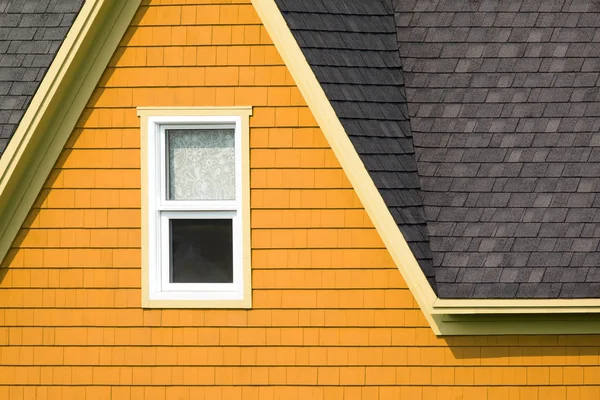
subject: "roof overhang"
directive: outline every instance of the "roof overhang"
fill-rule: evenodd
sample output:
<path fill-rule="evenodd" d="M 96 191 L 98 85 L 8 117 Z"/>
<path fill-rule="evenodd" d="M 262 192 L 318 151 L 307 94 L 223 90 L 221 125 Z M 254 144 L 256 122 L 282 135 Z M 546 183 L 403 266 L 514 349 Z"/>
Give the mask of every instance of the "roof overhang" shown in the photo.
<path fill-rule="evenodd" d="M 308 62 L 307 61 L 274 0 L 251 0 L 253 4 L 304 98 L 330 145 L 381 238 L 423 313 L 436 335 L 536 334 L 579 334 L 600 332 L 600 299 L 509 299 L 476 299 L 439 299 L 432 289 L 359 156 Z"/>
<path fill-rule="evenodd" d="M 49 174 L 56 162 L 77 121 L 138 8 L 141 0 L 86 0 L 48 70 L 0 160 L 0 260 L 4 259 Z"/>

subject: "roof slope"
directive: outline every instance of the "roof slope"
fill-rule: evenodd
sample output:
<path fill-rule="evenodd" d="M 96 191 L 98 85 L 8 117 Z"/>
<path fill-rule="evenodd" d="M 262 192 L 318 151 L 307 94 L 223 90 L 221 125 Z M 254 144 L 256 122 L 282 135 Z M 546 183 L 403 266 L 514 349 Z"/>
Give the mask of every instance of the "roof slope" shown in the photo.
<path fill-rule="evenodd" d="M 2 154 L 33 97 L 82 5 L 85 0 L 11 0 L 0 2 L 0 157 Z"/>
<path fill-rule="evenodd" d="M 513 0 L 497 1 L 479 0 L 467 2 L 396 0 L 395 11 L 400 52 L 403 60 L 412 127 L 440 298 L 565 298 L 600 297 L 600 227 L 600 96 L 598 84 L 600 65 L 600 4 L 593 0 Z"/>
<path fill-rule="evenodd" d="M 300 47 L 374 182 L 430 283 L 435 287 L 434 272 L 432 267 L 428 236 L 418 179 L 399 56 L 391 7 L 378 0 L 365 1 L 349 0 L 324 1 L 316 0 L 275 0 Z"/>
<path fill-rule="evenodd" d="M 400 0 L 357 1 L 275 0 L 283 16 L 390 211 L 433 287 L 441 298 L 600 298 L 600 229 L 595 226 L 600 220 L 600 95 L 597 84 L 600 71 L 600 3 L 595 0 L 570 1 L 472 0 L 468 2 Z M 394 30 L 397 34 L 397 46 L 389 41 Z M 392 13 L 395 17 L 395 30 L 390 27 Z"/>

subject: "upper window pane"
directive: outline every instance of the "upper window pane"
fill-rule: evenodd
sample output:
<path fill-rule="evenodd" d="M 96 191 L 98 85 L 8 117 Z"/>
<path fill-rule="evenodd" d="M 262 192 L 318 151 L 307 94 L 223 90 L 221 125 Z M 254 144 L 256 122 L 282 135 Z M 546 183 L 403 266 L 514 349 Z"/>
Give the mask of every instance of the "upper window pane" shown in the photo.
<path fill-rule="evenodd" d="M 166 136 L 168 159 L 168 175 L 167 196 L 168 200 L 236 200 L 235 173 L 234 129 L 166 129 Z"/>

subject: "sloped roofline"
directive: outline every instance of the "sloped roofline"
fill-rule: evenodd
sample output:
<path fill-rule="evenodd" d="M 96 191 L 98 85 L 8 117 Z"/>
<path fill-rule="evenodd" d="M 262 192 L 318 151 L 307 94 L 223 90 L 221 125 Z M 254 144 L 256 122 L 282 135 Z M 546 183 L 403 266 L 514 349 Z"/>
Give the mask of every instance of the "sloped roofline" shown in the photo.
<path fill-rule="evenodd" d="M 440 299 L 433 291 L 374 183 L 351 142 L 333 108 L 274 0 L 252 0 L 252 3 L 331 147 L 406 283 L 414 296 L 426 319 L 436 335 L 519 334 L 545 334 L 600 333 L 600 319 L 589 314 L 600 314 L 600 299 Z"/>
<path fill-rule="evenodd" d="M 4 260 L 9 249 L 71 133 L 85 106 L 140 4 L 141 0 L 86 0 L 42 81 L 0 160 L 0 260 Z"/>

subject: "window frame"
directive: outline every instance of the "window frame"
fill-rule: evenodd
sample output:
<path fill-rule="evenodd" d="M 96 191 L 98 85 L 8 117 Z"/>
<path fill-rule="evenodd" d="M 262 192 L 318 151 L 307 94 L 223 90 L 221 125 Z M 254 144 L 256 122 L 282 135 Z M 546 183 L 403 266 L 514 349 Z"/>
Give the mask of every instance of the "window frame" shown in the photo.
<path fill-rule="evenodd" d="M 220 108 L 195 107 L 189 108 L 140 108 L 137 113 L 141 117 L 142 181 L 142 306 L 148 308 L 251 308 L 251 288 L 249 202 L 249 125 L 250 107 Z M 166 130 L 173 129 L 196 129 L 233 128 L 234 132 L 236 200 L 168 200 L 168 154 Z M 217 218 L 231 219 L 233 239 L 233 283 L 169 283 L 170 269 L 170 219 L 213 219 Z"/>

